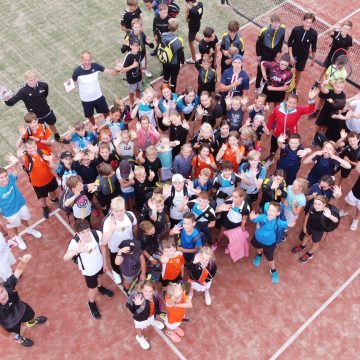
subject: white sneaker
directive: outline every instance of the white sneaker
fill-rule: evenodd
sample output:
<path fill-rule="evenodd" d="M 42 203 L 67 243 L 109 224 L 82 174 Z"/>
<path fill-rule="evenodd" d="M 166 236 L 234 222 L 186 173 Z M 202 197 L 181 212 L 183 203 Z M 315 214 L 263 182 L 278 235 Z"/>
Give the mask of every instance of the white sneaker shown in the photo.
<path fill-rule="evenodd" d="M 144 73 L 146 77 L 151 78 L 152 76 L 152 74 L 149 70 L 145 69 L 144 68 L 143 73 Z"/>
<path fill-rule="evenodd" d="M 211 297 L 209 291 L 205 291 L 204 295 L 205 299 L 205 304 L 208 306 L 212 305 L 211 304 Z"/>
<path fill-rule="evenodd" d="M 120 275 L 113 271 L 112 272 L 113 278 L 115 283 L 119 285 L 120 284 L 122 283 L 122 280 Z"/>
<path fill-rule="evenodd" d="M 195 64 L 195 60 L 191 59 L 193 58 L 189 58 L 184 61 L 188 64 Z"/>
<path fill-rule="evenodd" d="M 38 239 L 40 239 L 42 237 L 42 233 L 32 228 L 27 228 L 25 231 L 25 233 L 29 234 L 33 236 Z"/>
<path fill-rule="evenodd" d="M 28 249 L 27 248 L 27 245 L 26 244 L 22 238 L 21 236 L 17 236 L 14 238 L 18 245 L 19 249 L 24 250 Z"/>
<path fill-rule="evenodd" d="M 342 217 L 349 215 L 348 214 L 348 212 L 343 210 L 342 210 L 339 211 L 339 216 Z"/>
<path fill-rule="evenodd" d="M 353 220 L 350 226 L 350 228 L 352 231 L 356 231 L 358 227 L 358 224 L 359 220 Z"/>
<path fill-rule="evenodd" d="M 158 320 L 154 320 L 153 326 L 160 330 L 162 330 L 164 327 L 164 323 Z"/>
<path fill-rule="evenodd" d="M 150 344 L 149 343 L 144 336 L 140 336 L 136 335 L 136 339 L 142 348 L 142 349 L 147 350 L 150 348 Z"/>

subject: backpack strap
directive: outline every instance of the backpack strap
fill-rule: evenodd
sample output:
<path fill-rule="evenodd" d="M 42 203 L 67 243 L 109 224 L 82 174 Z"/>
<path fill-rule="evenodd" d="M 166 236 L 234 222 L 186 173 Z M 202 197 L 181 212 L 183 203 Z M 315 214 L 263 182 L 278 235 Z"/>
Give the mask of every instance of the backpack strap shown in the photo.
<path fill-rule="evenodd" d="M 80 262 L 82 269 L 83 270 L 85 270 L 85 268 L 83 264 L 82 259 L 80 255 L 81 254 L 78 254 L 74 256 L 73 259 L 78 259 Z M 78 243 L 80 241 L 80 237 L 76 234 L 75 233 L 74 240 Z"/>
<path fill-rule="evenodd" d="M 192 238 L 192 242 L 194 246 L 198 240 L 201 239 L 201 241 L 203 246 L 203 239 L 204 235 L 203 233 L 199 231 L 197 235 Z"/>
<path fill-rule="evenodd" d="M 209 204 L 202 213 L 195 218 L 195 222 L 196 222 L 201 218 L 208 212 L 211 207 Z"/>
<path fill-rule="evenodd" d="M 134 220 L 134 218 L 132 214 L 130 213 L 132 212 L 126 211 L 125 212 L 126 216 L 128 217 L 132 224 L 133 224 Z"/>

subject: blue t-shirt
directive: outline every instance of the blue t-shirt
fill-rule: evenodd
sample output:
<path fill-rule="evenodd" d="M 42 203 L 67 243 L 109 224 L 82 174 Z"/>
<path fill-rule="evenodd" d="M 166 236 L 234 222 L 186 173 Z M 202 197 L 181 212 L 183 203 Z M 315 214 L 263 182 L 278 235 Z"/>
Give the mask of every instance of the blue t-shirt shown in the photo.
<path fill-rule="evenodd" d="M 158 105 L 159 109 L 162 113 L 166 113 L 167 110 L 164 104 L 165 99 L 162 96 L 159 100 L 159 104 Z M 171 101 L 169 102 L 172 102 L 176 104 L 177 98 L 178 100 L 178 95 L 176 93 L 172 93 L 171 96 Z"/>
<path fill-rule="evenodd" d="M 298 171 L 301 164 L 301 160 L 300 156 L 297 155 L 298 150 L 303 150 L 304 148 L 301 144 L 296 150 L 292 150 L 289 145 L 290 144 L 286 144 L 284 149 L 281 149 L 280 153 L 280 157 L 278 161 L 277 168 L 286 170 L 286 172 L 290 171 L 294 172 L 293 171 L 297 172 Z"/>
<path fill-rule="evenodd" d="M 23 196 L 17 187 L 16 182 L 18 178 L 12 174 L 9 174 L 8 178 L 9 178 L 8 184 L 4 187 L 0 186 L 0 211 L 4 217 L 9 217 L 19 212 L 22 206 L 26 205 L 26 202 Z"/>
<path fill-rule="evenodd" d="M 323 175 L 333 175 L 336 171 L 337 169 L 340 165 L 338 161 L 330 158 L 326 158 L 322 155 L 318 155 L 313 158 L 314 165 L 310 171 L 310 172 L 307 179 L 309 181 L 309 185 L 311 186 L 315 183 L 319 181 Z"/>
<path fill-rule="evenodd" d="M 194 181 L 193 179 L 193 185 L 194 189 L 199 188 L 202 190 L 200 191 L 209 191 L 211 190 L 213 186 L 212 185 L 212 179 L 209 179 L 206 184 L 202 185 L 201 185 L 199 180 L 197 177 Z"/>
<path fill-rule="evenodd" d="M 269 220 L 266 214 L 261 214 L 251 221 L 255 223 L 260 223 L 260 227 L 256 230 L 255 235 L 256 240 L 260 243 L 266 245 L 271 245 L 276 243 L 276 230 L 277 232 L 276 226 L 279 229 L 286 229 L 288 225 L 286 221 L 278 219 Z"/>
<path fill-rule="evenodd" d="M 240 84 L 235 89 L 231 90 L 233 96 L 242 96 L 243 94 L 243 90 L 248 90 L 250 82 L 248 74 L 243 70 L 241 70 L 237 77 L 237 79 L 243 78 Z M 226 69 L 223 74 L 221 79 L 221 83 L 226 86 L 230 85 L 237 80 L 233 80 L 234 74 L 232 66 L 231 68 Z M 224 98 L 229 92 L 224 92 L 223 94 Z"/>
<path fill-rule="evenodd" d="M 296 199 L 297 203 L 297 207 L 305 206 L 306 204 L 306 198 L 304 194 L 303 193 L 295 195 L 292 190 L 292 186 L 289 186 L 287 190 L 287 196 L 286 201 L 288 202 L 288 206 L 286 208 L 291 211 L 294 200 Z"/>
<path fill-rule="evenodd" d="M 197 230 L 196 227 L 191 235 L 190 233 L 190 235 L 185 232 L 185 230 L 181 230 L 180 241 L 180 246 L 185 249 L 193 249 L 199 247 L 199 248 L 202 247 L 202 243 L 201 238 L 199 235 L 199 239 L 194 243 L 192 239 L 199 234 L 198 228 Z M 182 222 L 180 222 L 179 225 L 182 225 Z"/>
<path fill-rule="evenodd" d="M 74 132 L 71 137 L 70 140 L 77 149 L 82 150 L 86 149 L 88 144 L 93 144 L 97 141 L 97 137 L 94 133 L 87 131 L 86 130 L 84 138 L 83 136 L 82 138 L 78 133 Z"/>

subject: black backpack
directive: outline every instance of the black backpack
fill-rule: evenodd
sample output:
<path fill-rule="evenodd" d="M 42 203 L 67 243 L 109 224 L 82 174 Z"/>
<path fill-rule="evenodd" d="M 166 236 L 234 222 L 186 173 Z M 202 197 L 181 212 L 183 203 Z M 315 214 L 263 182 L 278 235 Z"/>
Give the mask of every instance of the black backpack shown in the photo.
<path fill-rule="evenodd" d="M 339 220 L 336 223 L 332 221 L 328 218 L 323 215 L 321 217 L 321 224 L 325 232 L 331 232 L 333 231 L 339 226 L 340 222 L 340 215 L 339 211 L 335 205 L 329 204 L 327 206 L 330 210 L 331 211 L 331 215 L 336 217 Z"/>
<path fill-rule="evenodd" d="M 134 220 L 134 217 L 131 212 L 127 211 L 125 211 L 125 215 L 128 217 L 132 224 L 133 224 Z M 106 219 L 110 216 L 111 216 L 111 210 L 109 210 L 108 214 L 103 218 L 102 222 L 102 226 L 103 226 Z"/>
<path fill-rule="evenodd" d="M 80 254 L 79 254 L 72 256 L 72 261 L 76 264 L 78 264 L 79 260 L 82 268 L 82 270 L 85 270 L 85 268 L 82 261 Z M 91 232 L 94 238 L 100 247 L 99 242 L 99 237 L 96 230 L 91 230 Z M 78 243 L 80 240 L 79 236 L 77 234 L 74 236 L 74 240 Z"/>
<path fill-rule="evenodd" d="M 170 195 L 165 201 L 165 205 L 168 206 L 169 209 L 174 205 L 173 202 L 175 195 L 175 190 L 174 186 L 171 186 L 171 191 Z M 185 184 L 183 189 L 184 197 L 188 196 L 188 192 L 187 187 Z"/>
<path fill-rule="evenodd" d="M 24 155 L 27 157 L 28 161 L 28 167 L 27 167 L 24 165 L 22 165 L 23 170 L 28 174 L 28 175 L 30 179 L 30 174 L 33 168 L 33 160 L 29 153 L 26 151 L 25 150 Z M 43 161 L 47 161 L 44 159 L 44 155 L 41 149 L 37 149 L 37 152 Z"/>

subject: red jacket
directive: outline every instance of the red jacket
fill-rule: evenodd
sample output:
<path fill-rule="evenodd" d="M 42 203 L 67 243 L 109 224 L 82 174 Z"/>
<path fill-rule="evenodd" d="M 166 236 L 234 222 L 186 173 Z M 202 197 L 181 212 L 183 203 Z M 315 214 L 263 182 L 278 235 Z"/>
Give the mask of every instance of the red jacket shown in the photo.
<path fill-rule="evenodd" d="M 312 114 L 315 110 L 315 101 L 309 99 L 309 105 L 305 106 L 298 106 L 294 109 L 286 112 L 285 103 L 283 101 L 280 105 L 276 106 L 273 112 L 270 116 L 267 125 L 270 130 L 275 122 L 275 128 L 273 134 L 276 138 L 283 134 L 288 130 L 290 131 L 290 135 L 294 133 L 298 133 L 297 128 L 297 124 L 301 116 L 307 114 Z"/>

